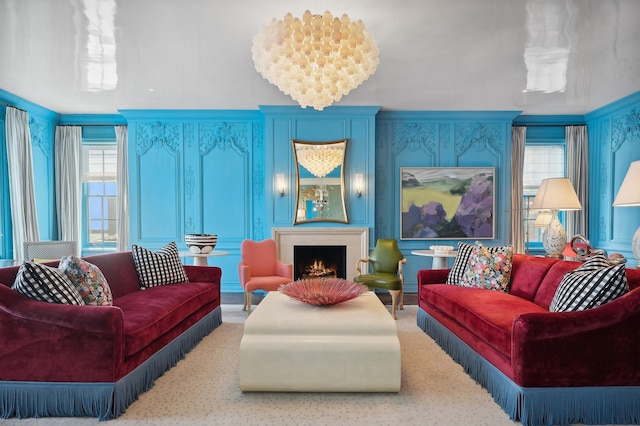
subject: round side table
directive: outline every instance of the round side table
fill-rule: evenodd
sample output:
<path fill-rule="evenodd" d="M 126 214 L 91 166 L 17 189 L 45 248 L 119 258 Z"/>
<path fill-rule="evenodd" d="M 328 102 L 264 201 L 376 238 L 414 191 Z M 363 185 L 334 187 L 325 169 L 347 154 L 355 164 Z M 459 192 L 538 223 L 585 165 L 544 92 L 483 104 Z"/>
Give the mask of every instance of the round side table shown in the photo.
<path fill-rule="evenodd" d="M 446 252 L 436 252 L 433 250 L 415 250 L 410 253 L 418 256 L 427 256 L 433 258 L 432 265 L 432 269 L 444 269 L 448 268 L 447 262 L 447 258 L 455 258 L 458 252 L 453 250 Z"/>
<path fill-rule="evenodd" d="M 214 251 L 204 254 L 193 253 L 189 251 L 185 251 L 179 252 L 179 257 L 194 257 L 194 266 L 208 266 L 208 258 L 211 257 L 221 256 L 225 256 L 230 253 L 225 251 L 220 251 L 212 250 Z"/>

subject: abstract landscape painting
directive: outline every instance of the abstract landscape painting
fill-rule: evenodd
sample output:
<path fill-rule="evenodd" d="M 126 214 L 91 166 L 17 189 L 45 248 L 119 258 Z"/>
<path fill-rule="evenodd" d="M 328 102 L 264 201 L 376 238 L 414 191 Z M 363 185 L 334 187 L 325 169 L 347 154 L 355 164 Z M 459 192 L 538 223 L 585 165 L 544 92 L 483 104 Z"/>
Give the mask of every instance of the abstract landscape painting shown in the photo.
<path fill-rule="evenodd" d="M 495 168 L 452 167 L 448 168 L 415 167 L 413 168 L 401 168 L 401 239 L 494 239 L 494 194 Z"/>

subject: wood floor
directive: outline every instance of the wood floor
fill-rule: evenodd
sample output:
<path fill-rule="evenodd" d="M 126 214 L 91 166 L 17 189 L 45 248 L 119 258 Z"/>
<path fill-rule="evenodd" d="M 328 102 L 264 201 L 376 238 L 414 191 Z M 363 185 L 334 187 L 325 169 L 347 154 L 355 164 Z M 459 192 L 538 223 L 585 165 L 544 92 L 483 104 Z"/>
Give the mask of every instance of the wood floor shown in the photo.
<path fill-rule="evenodd" d="M 221 293 L 221 304 L 237 304 L 242 305 L 244 302 L 243 297 L 243 293 Z M 417 293 L 406 293 L 404 296 L 404 305 L 417 305 Z M 386 305 L 390 305 L 391 301 L 390 293 L 376 293 L 382 302 Z M 254 294 L 252 301 L 254 305 L 258 304 L 264 296 L 263 294 Z"/>

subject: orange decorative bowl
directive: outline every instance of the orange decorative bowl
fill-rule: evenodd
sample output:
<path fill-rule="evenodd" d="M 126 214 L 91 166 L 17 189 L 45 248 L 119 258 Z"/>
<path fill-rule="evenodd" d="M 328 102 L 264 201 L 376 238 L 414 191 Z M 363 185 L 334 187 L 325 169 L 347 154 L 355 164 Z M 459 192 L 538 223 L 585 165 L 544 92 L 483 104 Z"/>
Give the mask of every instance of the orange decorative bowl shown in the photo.
<path fill-rule="evenodd" d="M 318 306 L 325 305 L 333 305 L 356 298 L 365 292 L 370 290 L 367 286 L 343 279 L 339 278 L 321 278 L 317 279 L 305 279 L 291 282 L 280 286 L 279 291 L 291 298 L 309 304 Z"/>

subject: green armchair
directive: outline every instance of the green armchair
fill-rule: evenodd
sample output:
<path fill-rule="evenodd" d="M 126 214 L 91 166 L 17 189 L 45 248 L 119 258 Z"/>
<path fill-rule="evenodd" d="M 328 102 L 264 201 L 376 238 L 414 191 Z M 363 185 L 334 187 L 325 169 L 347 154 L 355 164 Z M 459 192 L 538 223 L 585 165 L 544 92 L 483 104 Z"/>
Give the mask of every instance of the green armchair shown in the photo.
<path fill-rule="evenodd" d="M 391 315 L 396 320 L 396 307 L 403 310 L 403 281 L 402 264 L 406 264 L 406 260 L 398 247 L 397 239 L 378 239 L 375 247 L 368 258 L 358 260 L 356 267 L 359 275 L 354 278 L 354 281 L 365 285 L 372 289 L 387 289 L 391 295 L 392 300 Z M 364 263 L 369 263 L 373 272 L 363 274 L 360 266 Z"/>

